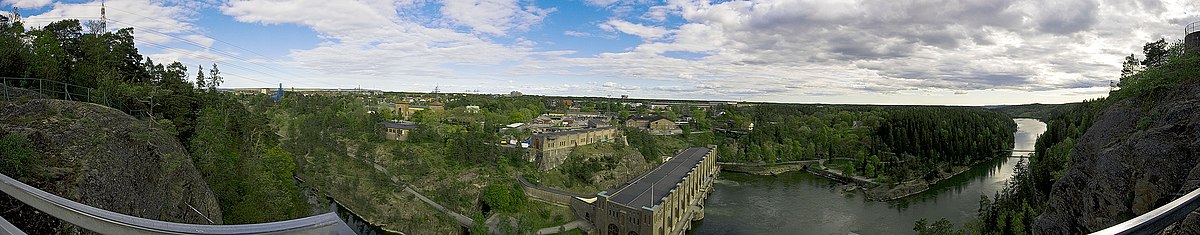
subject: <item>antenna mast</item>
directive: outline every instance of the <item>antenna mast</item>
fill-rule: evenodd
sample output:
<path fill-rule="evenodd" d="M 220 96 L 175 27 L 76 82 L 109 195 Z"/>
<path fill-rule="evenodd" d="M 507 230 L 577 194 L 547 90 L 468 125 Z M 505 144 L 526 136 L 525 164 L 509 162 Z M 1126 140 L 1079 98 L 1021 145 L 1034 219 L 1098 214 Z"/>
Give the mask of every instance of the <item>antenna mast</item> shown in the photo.
<path fill-rule="evenodd" d="M 107 20 L 106 16 L 105 3 L 107 1 L 102 1 L 101 6 L 101 18 L 100 27 L 102 28 L 102 32 L 107 32 Z"/>

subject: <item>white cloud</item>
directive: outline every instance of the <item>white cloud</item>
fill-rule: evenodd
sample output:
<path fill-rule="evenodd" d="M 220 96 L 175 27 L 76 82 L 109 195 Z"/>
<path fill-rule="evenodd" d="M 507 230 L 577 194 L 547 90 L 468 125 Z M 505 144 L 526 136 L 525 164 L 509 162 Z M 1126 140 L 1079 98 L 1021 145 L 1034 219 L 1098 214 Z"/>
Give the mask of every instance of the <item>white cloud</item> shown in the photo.
<path fill-rule="evenodd" d="M 584 32 L 583 32 L 568 30 L 563 32 L 564 35 L 576 37 L 587 37 L 592 35 Z"/>
<path fill-rule="evenodd" d="M 620 0 L 585 0 L 586 3 L 590 5 L 603 7 L 604 6 L 608 6 L 619 1 Z"/>
<path fill-rule="evenodd" d="M 52 0 L 4 0 L 0 2 L 1 3 L 13 7 L 27 9 L 34 8 L 34 9 L 43 7 L 53 2 Z"/>
<path fill-rule="evenodd" d="M 531 4 L 523 6 L 516 0 L 447 0 L 443 2 L 442 13 L 446 18 L 456 24 L 469 27 L 474 31 L 496 35 L 505 35 L 510 31 L 526 31 L 532 26 L 538 24 L 555 9 L 541 9 Z"/>
<path fill-rule="evenodd" d="M 1141 44 L 1161 37 L 1180 38 L 1179 29 L 1188 22 L 1200 20 L 1198 3 L 1188 1 L 1069 1 L 1047 4 L 1037 1 L 919 1 L 909 0 L 867 3 L 856 1 L 735 1 L 721 2 L 673 0 L 664 5 L 648 7 L 644 14 L 632 18 L 661 23 L 668 17 L 680 17 L 684 23 L 668 27 L 650 26 L 616 18 L 598 25 L 601 29 L 635 35 L 648 40 L 627 51 L 600 54 L 590 58 L 563 58 L 520 65 L 512 73 L 529 76 L 539 72 L 554 73 L 561 76 L 592 76 L 665 81 L 690 85 L 653 86 L 655 90 L 678 96 L 711 94 L 717 97 L 851 96 L 855 94 L 912 94 L 916 91 L 995 95 L 985 92 L 970 92 L 996 89 L 1016 91 L 1051 91 L 1105 87 L 1115 76 L 1122 56 L 1140 51 Z"/>
<path fill-rule="evenodd" d="M 629 22 L 617 19 L 613 19 L 598 25 L 600 28 L 610 32 L 617 31 L 627 34 L 634 35 L 642 38 L 645 40 L 650 41 L 662 39 L 673 32 L 662 27 L 652 26 L 648 26 Z"/>
<path fill-rule="evenodd" d="M 202 35 L 198 35 L 192 34 L 194 35 L 187 35 L 182 38 L 187 39 L 187 40 L 201 45 L 205 48 L 210 48 L 215 41 L 215 40 L 211 38 Z"/>
<path fill-rule="evenodd" d="M 169 36 L 198 30 L 193 24 L 195 11 L 179 6 L 166 6 L 159 2 L 147 0 L 131 0 L 127 1 L 107 1 L 105 5 L 109 30 L 132 27 L 139 41 L 161 44 L 174 40 Z M 37 15 L 30 16 L 24 20 L 25 24 L 32 27 L 40 27 L 53 22 L 68 19 L 78 19 L 85 23 L 89 20 L 100 20 L 100 0 L 84 3 L 76 4 L 54 3 L 52 9 Z"/>
<path fill-rule="evenodd" d="M 297 49 L 290 51 L 284 64 L 332 77 L 341 84 L 368 84 L 379 87 L 417 87 L 413 84 L 442 85 L 448 89 L 471 88 L 480 84 L 499 83 L 498 80 L 479 75 L 464 68 L 483 70 L 508 62 L 516 62 L 541 53 L 533 53 L 528 47 L 540 43 L 517 38 L 512 45 L 499 44 L 475 34 L 420 24 L 414 17 L 399 16 L 395 12 L 410 12 L 415 7 L 424 7 L 423 3 L 397 3 L 389 1 L 333 2 L 323 0 L 295 1 L 280 7 L 270 1 L 242 1 L 232 2 L 222 7 L 221 11 L 241 22 L 267 24 L 295 24 L 313 29 L 324 41 L 310 49 Z M 313 11 L 309 9 L 325 9 L 321 11 Z"/>

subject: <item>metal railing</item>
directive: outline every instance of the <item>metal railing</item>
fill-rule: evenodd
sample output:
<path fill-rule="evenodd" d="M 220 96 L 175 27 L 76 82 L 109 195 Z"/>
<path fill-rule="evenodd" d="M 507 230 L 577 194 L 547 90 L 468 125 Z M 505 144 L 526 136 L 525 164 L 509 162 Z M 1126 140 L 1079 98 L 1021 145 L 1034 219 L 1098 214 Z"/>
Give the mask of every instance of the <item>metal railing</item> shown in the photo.
<path fill-rule="evenodd" d="M 1127 221 L 1099 231 L 1092 233 L 1093 235 L 1102 234 L 1155 234 L 1172 224 L 1181 221 L 1198 208 L 1200 208 L 1200 188 L 1198 188 L 1165 205 Z"/>
<path fill-rule="evenodd" d="M 233 225 L 201 225 L 159 221 L 125 215 L 89 206 L 54 195 L 23 183 L 0 173 L 0 190 L 10 196 L 49 215 L 88 230 L 104 234 L 315 234 L 329 234 L 350 235 L 354 233 L 334 212 L 304 218 L 268 223 Z M 19 231 L 12 231 L 15 227 L 2 225 L 6 223 L 0 217 L 0 233 L 11 234 L 23 234 Z"/>
<path fill-rule="evenodd" d="M 1200 21 L 1198 21 L 1190 24 L 1185 27 L 1184 34 L 1185 36 L 1192 33 L 1199 31 L 1200 31 Z"/>
<path fill-rule="evenodd" d="M 18 90 L 12 88 L 17 88 L 30 91 L 56 99 L 87 102 L 99 104 L 112 107 L 107 97 L 104 93 L 92 88 L 50 80 L 38 78 L 26 78 L 0 77 L 0 94 L 6 99 L 15 98 L 19 96 Z"/>

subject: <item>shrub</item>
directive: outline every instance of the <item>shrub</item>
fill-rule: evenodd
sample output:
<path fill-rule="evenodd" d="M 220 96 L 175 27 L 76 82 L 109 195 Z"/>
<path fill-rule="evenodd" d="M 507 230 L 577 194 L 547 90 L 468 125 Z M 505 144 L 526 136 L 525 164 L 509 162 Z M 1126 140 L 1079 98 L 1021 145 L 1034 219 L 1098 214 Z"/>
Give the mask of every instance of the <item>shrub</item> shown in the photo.
<path fill-rule="evenodd" d="M 28 138 L 17 134 L 9 133 L 0 137 L 0 172 L 14 178 L 30 177 L 35 175 L 40 165 L 40 161 Z"/>

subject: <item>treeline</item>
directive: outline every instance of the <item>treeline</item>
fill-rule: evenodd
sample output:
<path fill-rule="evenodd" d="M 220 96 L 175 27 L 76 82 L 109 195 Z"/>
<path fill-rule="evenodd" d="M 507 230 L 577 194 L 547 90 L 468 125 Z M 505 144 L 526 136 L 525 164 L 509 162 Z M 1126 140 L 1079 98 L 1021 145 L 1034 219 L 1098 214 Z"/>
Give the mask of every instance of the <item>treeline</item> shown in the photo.
<path fill-rule="evenodd" d="M 1184 80 L 1200 78 L 1200 57 L 1195 53 L 1184 53 L 1182 41 L 1169 43 L 1164 40 L 1146 43 L 1143 49 L 1144 59 L 1139 59 L 1134 55 L 1126 56 L 1121 73 L 1120 89 L 1109 93 L 1107 98 L 1086 101 L 1072 105 L 1061 106 L 1047 112 L 1055 114 L 1047 120 L 1047 130 L 1038 139 L 1027 164 L 1018 165 L 1014 170 L 1014 174 L 1004 189 L 992 197 L 982 196 L 977 220 L 968 224 L 961 230 L 946 229 L 943 222 L 941 227 L 919 225 L 913 229 L 923 234 L 940 231 L 944 234 L 960 233 L 983 234 L 1030 234 L 1032 221 L 1045 210 L 1052 186 L 1069 166 L 1073 148 L 1090 127 L 1096 115 L 1113 104 L 1131 97 L 1151 96 L 1164 89 L 1169 89 Z M 1142 129 L 1148 125 L 1149 119 L 1144 118 L 1135 123 L 1135 128 Z"/>
<path fill-rule="evenodd" d="M 777 162 L 837 158 L 849 158 L 853 162 L 851 171 L 864 176 L 895 180 L 904 180 L 924 176 L 945 165 L 967 165 L 997 156 L 999 151 L 1011 149 L 1015 125 L 1006 114 L 980 108 L 962 107 L 807 105 L 778 105 L 770 104 L 726 111 L 715 119 L 717 127 L 726 126 L 730 131 L 719 132 L 724 138 L 717 137 L 719 155 L 723 161 L 772 163 Z M 753 123 L 753 131 L 748 127 Z"/>
<path fill-rule="evenodd" d="M 43 27 L 27 30 L 16 13 L 0 18 L 0 76 L 38 78 L 95 88 L 91 95 L 107 97 L 105 104 L 156 123 L 159 128 L 174 133 L 179 142 L 187 146 L 198 169 L 219 200 L 224 222 L 233 224 L 278 221 L 305 216 L 309 211 L 291 177 L 295 164 L 290 154 L 279 148 L 275 135 L 265 126 L 266 120 L 263 116 L 251 114 L 240 104 L 227 95 L 215 90 L 224 81 L 216 65 L 206 72 L 200 67 L 194 83 L 186 66 L 178 62 L 163 65 L 141 55 L 135 45 L 132 27 L 107 32 L 96 21 L 85 24 L 73 19 L 54 22 Z M 69 91 L 82 94 L 88 91 Z"/>

